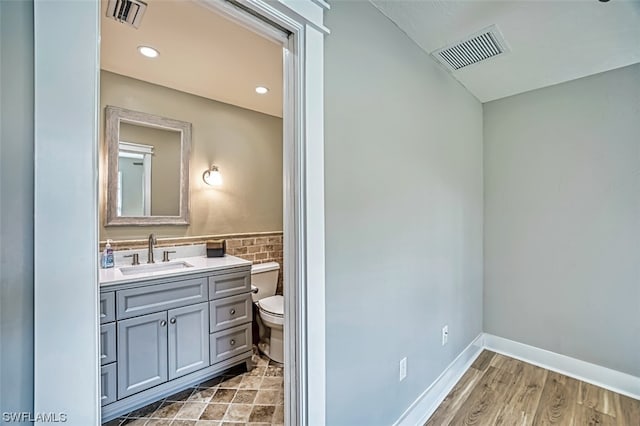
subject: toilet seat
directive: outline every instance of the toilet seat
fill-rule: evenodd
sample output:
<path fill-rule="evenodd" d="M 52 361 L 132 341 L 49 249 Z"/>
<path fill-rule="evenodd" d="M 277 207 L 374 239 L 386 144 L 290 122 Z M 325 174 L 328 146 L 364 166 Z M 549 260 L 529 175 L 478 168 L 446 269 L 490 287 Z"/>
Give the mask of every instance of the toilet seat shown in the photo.
<path fill-rule="evenodd" d="M 276 316 L 284 316 L 284 297 L 281 295 L 276 295 L 261 299 L 257 302 L 260 310 L 271 315 Z"/>
<path fill-rule="evenodd" d="M 280 295 L 276 295 L 259 300 L 257 303 L 260 313 L 262 319 L 268 326 L 281 328 L 284 323 L 284 298 Z"/>

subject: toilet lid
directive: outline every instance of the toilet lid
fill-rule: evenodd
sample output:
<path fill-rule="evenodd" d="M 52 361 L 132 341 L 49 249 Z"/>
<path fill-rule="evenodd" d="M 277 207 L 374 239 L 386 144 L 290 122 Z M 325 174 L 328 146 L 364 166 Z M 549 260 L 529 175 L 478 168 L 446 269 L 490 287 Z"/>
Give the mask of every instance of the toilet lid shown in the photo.
<path fill-rule="evenodd" d="M 284 315 L 284 298 L 281 294 L 260 299 L 258 303 L 261 309 L 270 313 L 277 315 Z"/>

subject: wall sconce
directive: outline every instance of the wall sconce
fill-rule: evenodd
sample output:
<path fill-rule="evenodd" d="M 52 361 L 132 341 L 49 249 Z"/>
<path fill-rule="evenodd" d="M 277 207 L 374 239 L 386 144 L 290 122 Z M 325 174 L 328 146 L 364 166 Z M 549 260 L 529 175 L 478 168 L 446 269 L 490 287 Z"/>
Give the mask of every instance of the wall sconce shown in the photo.
<path fill-rule="evenodd" d="M 212 165 L 210 169 L 206 170 L 203 174 L 203 179 L 206 184 L 213 186 L 221 186 L 223 182 L 221 174 L 217 166 Z"/>

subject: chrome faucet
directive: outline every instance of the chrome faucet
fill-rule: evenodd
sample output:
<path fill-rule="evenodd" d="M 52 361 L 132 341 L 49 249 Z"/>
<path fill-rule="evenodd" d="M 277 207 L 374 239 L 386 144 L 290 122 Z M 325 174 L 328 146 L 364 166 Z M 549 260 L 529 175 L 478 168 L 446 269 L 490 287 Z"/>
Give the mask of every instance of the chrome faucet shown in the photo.
<path fill-rule="evenodd" d="M 147 263 L 150 264 L 155 263 L 154 258 L 153 250 L 154 246 L 157 242 L 155 234 L 151 233 L 148 238 L 148 259 Z"/>

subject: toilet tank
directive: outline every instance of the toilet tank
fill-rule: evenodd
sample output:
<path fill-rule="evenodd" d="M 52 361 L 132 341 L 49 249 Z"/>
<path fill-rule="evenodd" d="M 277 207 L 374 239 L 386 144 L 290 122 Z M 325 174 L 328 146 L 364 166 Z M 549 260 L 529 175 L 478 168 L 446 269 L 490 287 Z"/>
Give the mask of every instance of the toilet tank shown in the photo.
<path fill-rule="evenodd" d="M 265 263 L 252 265 L 251 274 L 251 285 L 258 288 L 258 293 L 252 293 L 252 300 L 255 302 L 263 298 L 275 295 L 277 287 L 279 270 L 281 268 L 277 262 L 269 262 Z"/>

